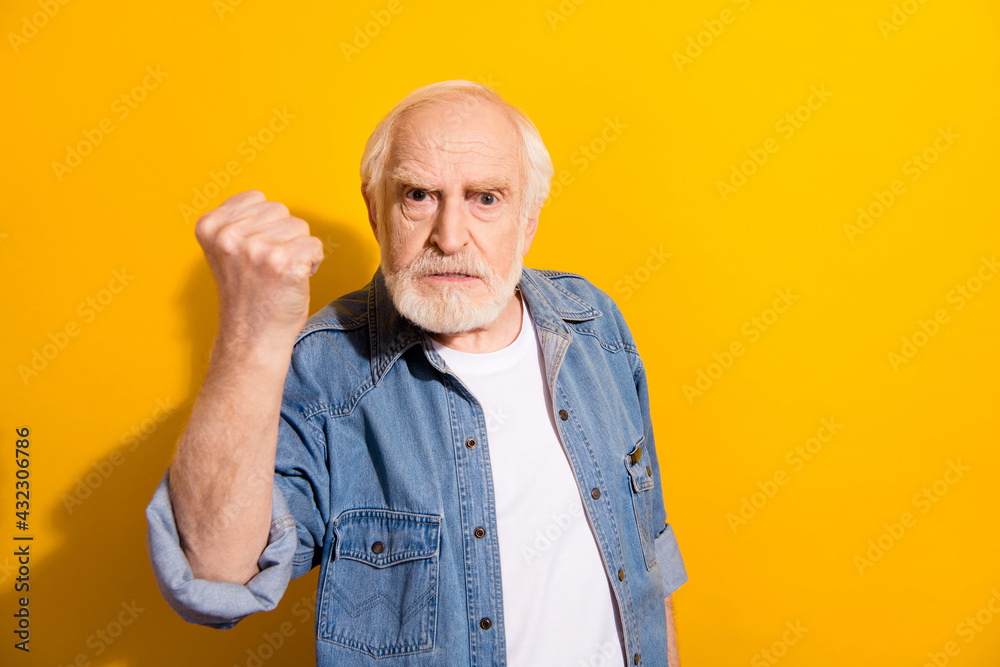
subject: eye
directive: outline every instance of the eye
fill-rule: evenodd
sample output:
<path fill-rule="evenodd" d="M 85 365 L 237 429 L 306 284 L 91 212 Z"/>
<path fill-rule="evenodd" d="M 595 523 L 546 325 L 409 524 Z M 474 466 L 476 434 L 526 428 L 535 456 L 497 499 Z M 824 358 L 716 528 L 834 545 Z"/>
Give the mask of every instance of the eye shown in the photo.
<path fill-rule="evenodd" d="M 491 206 L 497 202 L 498 198 L 494 195 L 490 193 L 481 193 L 478 198 L 480 203 L 485 204 L 483 205 Z"/>
<path fill-rule="evenodd" d="M 428 195 L 427 191 L 422 189 L 415 189 L 408 191 L 407 196 L 415 201 L 420 202 L 425 201 Z"/>

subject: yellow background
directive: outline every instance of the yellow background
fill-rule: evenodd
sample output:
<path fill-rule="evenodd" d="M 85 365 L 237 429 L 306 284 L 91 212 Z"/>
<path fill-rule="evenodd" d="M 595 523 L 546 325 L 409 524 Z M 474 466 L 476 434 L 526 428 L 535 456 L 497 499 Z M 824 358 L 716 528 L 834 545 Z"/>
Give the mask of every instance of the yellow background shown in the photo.
<path fill-rule="evenodd" d="M 760 651 L 780 652 L 779 665 L 923 666 L 932 654 L 962 667 L 996 665 L 1000 655 L 1000 616 L 970 635 L 959 626 L 986 606 L 1000 581 L 997 517 L 1000 280 L 989 280 L 959 309 L 954 291 L 998 252 L 1000 6 L 993 0 L 804 2 L 752 0 L 663 3 L 553 0 L 496 4 L 399 0 L 390 13 L 388 2 L 215 2 L 68 2 L 33 33 L 22 22 L 42 10 L 37 1 L 16 0 L 0 6 L 0 82 L 4 159 L 0 165 L 0 249 L 3 325 L 0 522 L 0 663 L 7 665 L 244 665 L 283 621 L 293 631 L 267 665 L 312 663 L 315 572 L 292 583 L 279 609 L 222 632 L 184 624 L 155 588 L 144 546 L 144 507 L 166 466 L 205 369 L 217 316 L 214 285 L 181 207 L 234 159 L 241 171 L 208 205 L 252 187 L 287 205 L 326 242 L 328 257 L 313 280 L 313 309 L 367 282 L 378 258 L 359 192 L 358 162 L 366 136 L 392 104 L 417 86 L 453 77 L 485 81 L 533 117 L 566 184 L 544 209 L 529 266 L 579 271 L 619 300 L 648 368 L 667 508 L 691 578 L 674 596 L 682 662 L 689 666 L 771 664 Z M 31 428 L 31 654 L 13 650 L 13 429 Z M 853 242 L 845 228 L 898 178 L 907 189 Z M 771 137 L 779 148 L 725 199 L 717 185 Z M 238 148 L 267 124 L 275 107 L 295 116 L 251 162 Z M 53 169 L 104 118 L 115 128 L 68 174 Z M 815 436 L 825 417 L 843 426 L 798 470 L 785 455 Z M 947 128 L 957 137 L 915 181 L 903 169 Z M 969 468 L 939 498 L 923 513 L 913 497 L 943 478 L 951 460 Z M 80 328 L 35 376 L 18 373 L 70 322 Z M 905 511 L 916 520 L 868 567 L 856 563 Z M 905 364 L 889 361 L 941 308 L 947 319 Z M 157 65 L 166 74 L 123 119 L 121 101 Z M 96 638 L 132 603 L 142 610 L 111 644 Z M 798 297 L 777 319 L 767 313 L 779 289 Z M 685 396 L 700 370 L 717 376 L 702 395 Z M 102 481 L 81 503 L 66 503 L 88 476 Z M 727 368 L 709 366 L 735 342 L 744 348 Z M 760 505 L 746 523 L 732 525 L 744 498 Z M 119 293 L 102 292 L 122 269 L 133 277 Z M 793 644 L 782 647 L 788 622 L 809 629 Z M 778 123 L 795 112 L 806 118 L 790 137 Z M 391 20 L 359 39 L 373 12 Z M 752 341 L 753 317 L 772 323 Z M 111 300 L 88 316 L 87 298 Z M 813 86 L 830 94 L 807 108 Z M 134 427 L 148 430 L 143 440 L 127 440 Z"/>

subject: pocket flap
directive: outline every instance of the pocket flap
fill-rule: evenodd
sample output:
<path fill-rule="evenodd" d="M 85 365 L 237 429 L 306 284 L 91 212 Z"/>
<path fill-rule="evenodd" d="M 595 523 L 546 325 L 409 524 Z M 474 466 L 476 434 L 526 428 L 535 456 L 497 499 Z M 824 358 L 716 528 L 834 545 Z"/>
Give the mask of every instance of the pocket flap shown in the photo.
<path fill-rule="evenodd" d="M 648 457 L 643 450 L 644 436 L 641 436 L 633 448 L 624 458 L 624 462 L 634 491 L 639 492 L 653 488 L 654 482 L 648 467 Z"/>
<path fill-rule="evenodd" d="M 438 553 L 441 516 L 387 510 L 359 509 L 343 512 L 334 523 L 336 541 L 334 558 L 345 558 L 363 562 L 377 568 L 381 568 L 416 559 L 430 558 Z"/>

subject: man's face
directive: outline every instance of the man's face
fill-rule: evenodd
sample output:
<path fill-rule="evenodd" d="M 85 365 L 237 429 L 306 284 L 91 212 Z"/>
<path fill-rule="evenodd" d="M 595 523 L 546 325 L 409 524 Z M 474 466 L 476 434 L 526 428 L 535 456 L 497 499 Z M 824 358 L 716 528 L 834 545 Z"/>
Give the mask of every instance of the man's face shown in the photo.
<path fill-rule="evenodd" d="M 381 250 L 381 265 L 393 303 L 403 315 L 427 331 L 449 334 L 484 329 L 494 322 L 512 298 L 520 276 L 523 260 L 534 234 L 538 212 L 531 211 L 521 220 L 521 170 L 518 135 L 512 124 L 494 104 L 470 98 L 454 102 L 438 102 L 407 114 L 396 127 L 386 175 L 385 201 L 376 206 L 377 220 L 372 219 Z"/>

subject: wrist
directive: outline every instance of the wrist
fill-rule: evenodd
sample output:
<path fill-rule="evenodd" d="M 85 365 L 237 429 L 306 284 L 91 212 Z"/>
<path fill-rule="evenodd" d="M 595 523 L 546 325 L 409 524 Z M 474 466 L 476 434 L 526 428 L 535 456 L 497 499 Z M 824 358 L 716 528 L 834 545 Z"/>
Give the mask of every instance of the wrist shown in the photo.
<path fill-rule="evenodd" d="M 289 330 L 264 332 L 249 335 L 244 331 L 220 328 L 213 344 L 212 357 L 220 363 L 237 362 L 242 366 L 248 366 L 258 368 L 279 368 L 284 372 L 287 368 L 298 332 Z"/>

